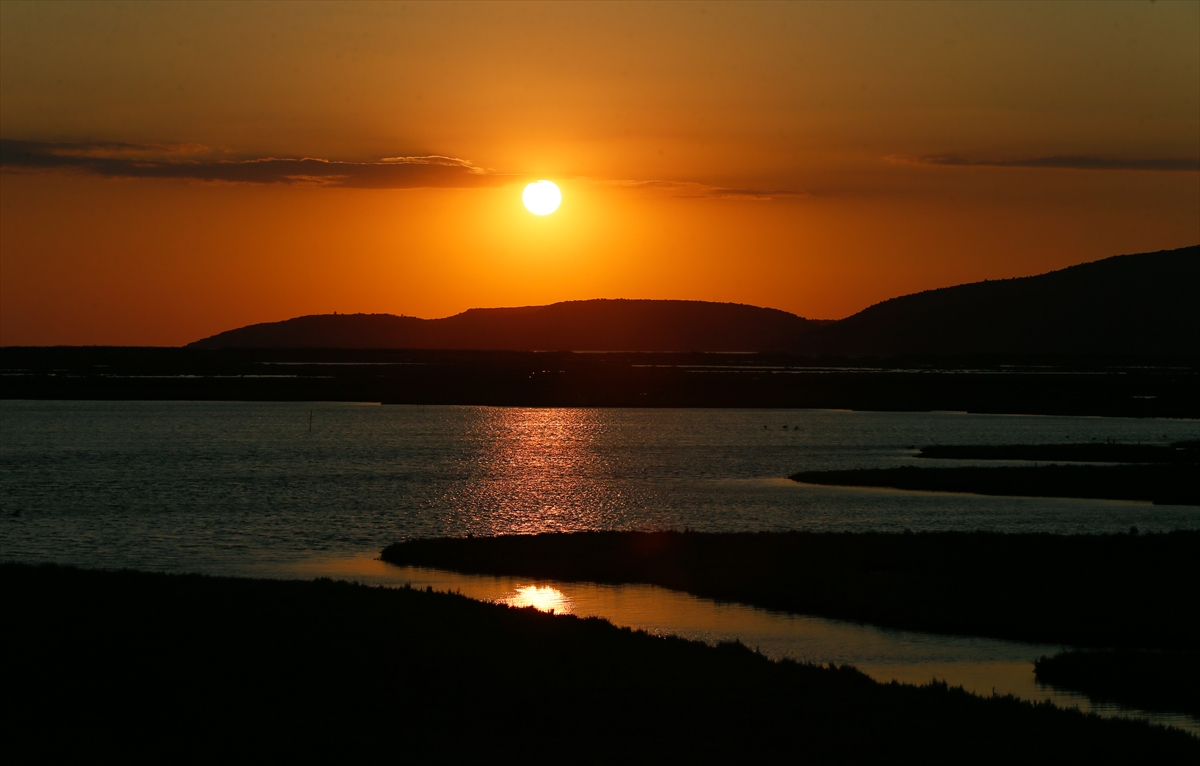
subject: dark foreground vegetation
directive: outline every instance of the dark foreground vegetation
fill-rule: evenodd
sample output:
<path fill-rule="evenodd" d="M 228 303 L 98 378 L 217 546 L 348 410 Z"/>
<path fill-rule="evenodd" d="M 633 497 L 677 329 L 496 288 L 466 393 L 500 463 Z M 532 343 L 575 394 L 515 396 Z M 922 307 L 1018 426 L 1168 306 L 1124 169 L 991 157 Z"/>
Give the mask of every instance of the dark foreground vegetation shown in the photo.
<path fill-rule="evenodd" d="M 446 594 L 371 588 L 327 581 L 290 582 L 0 565 L 0 594 L 5 605 L 5 745 L 8 753 L 26 752 L 50 762 L 70 753 L 178 761 L 257 757 L 460 761 L 465 758 L 554 762 L 759 761 L 784 757 L 812 762 L 916 761 L 1067 762 L 1101 758 L 1145 762 L 1186 762 L 1200 756 L 1200 742 L 1185 734 L 1136 722 L 1105 720 L 1004 698 L 981 699 L 938 685 L 919 688 L 876 684 L 856 671 L 769 661 L 737 644 L 717 648 L 617 629 L 610 624 L 489 605 Z"/>
<path fill-rule="evenodd" d="M 719 600 L 740 602 L 777 610 L 855 620 L 888 627 L 1095 647 L 1123 647 L 1117 651 L 1060 653 L 1037 664 L 1041 681 L 1103 699 L 1149 709 L 1195 714 L 1200 678 L 1200 621 L 1195 619 L 1194 584 L 1200 581 L 1200 531 L 1164 534 L 1089 536 L 970 534 L 809 534 L 592 533 L 485 538 L 417 540 L 391 546 L 382 553 L 384 561 L 484 574 L 516 574 L 565 580 L 650 583 Z"/>
<path fill-rule="evenodd" d="M 940 459 L 1054 461 L 1116 463 L 1176 463 L 1191 464 L 1200 463 L 1200 442 L 1184 441 L 1164 446 L 1154 445 L 1111 443 L 1050 444 L 1032 445 L 935 445 L 921 448 L 918 457 Z"/>
<path fill-rule="evenodd" d="M 1151 501 L 1156 504 L 1200 505 L 1200 465 L 1190 464 L 1130 464 L 1110 466 L 1068 465 L 928 468 L 913 466 L 878 469 L 858 469 L 800 472 L 789 477 L 798 482 L 826 485 L 889 488 L 907 490 L 958 492 L 991 495 Z"/>
<path fill-rule="evenodd" d="M 1150 417 L 1200 417 L 1200 361 L 1196 357 L 962 356 L 847 357 L 774 353 L 603 353 L 338 349 L 32 348 L 0 347 L 0 397 L 10 399 L 329 401 L 512 406 L 828 408 L 885 411 L 945 411 Z"/>
<path fill-rule="evenodd" d="M 1035 671 L 1040 682 L 1080 691 L 1097 700 L 1110 700 L 1145 709 L 1185 713 L 1200 718 L 1200 647 L 1190 652 L 1177 652 L 1130 650 L 1077 650 L 1063 652 L 1036 660 Z"/>
<path fill-rule="evenodd" d="M 767 533 L 613 532 L 416 540 L 395 544 L 382 551 L 384 561 L 484 574 L 507 574 L 604 583 L 650 583 L 706 597 L 784 611 L 861 621 L 888 627 L 1082 646 L 1193 650 L 1200 646 L 1200 620 L 1195 619 L 1195 584 L 1200 581 L 1200 531 L 1179 531 L 1165 534 L 1079 535 L 964 533 Z"/>

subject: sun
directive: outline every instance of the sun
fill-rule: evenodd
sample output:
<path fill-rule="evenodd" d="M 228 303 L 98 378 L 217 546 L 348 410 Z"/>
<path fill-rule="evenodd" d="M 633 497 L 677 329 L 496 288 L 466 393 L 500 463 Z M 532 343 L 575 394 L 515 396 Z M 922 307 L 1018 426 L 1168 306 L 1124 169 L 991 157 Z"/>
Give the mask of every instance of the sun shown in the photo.
<path fill-rule="evenodd" d="M 570 598 L 561 591 L 550 586 L 522 585 L 498 602 L 519 608 L 532 607 L 540 611 L 563 614 L 570 614 L 573 610 L 573 605 Z"/>
<path fill-rule="evenodd" d="M 541 216 L 549 215 L 557 210 L 562 200 L 561 190 L 552 182 L 547 180 L 539 180 L 527 185 L 524 190 L 522 197 L 524 205 L 531 213 Z"/>

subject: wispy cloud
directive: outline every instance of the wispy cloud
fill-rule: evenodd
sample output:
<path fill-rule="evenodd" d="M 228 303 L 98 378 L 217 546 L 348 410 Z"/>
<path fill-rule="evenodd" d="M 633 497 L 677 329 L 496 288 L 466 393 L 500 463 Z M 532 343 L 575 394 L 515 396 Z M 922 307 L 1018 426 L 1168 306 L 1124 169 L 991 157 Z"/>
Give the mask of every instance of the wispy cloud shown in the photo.
<path fill-rule="evenodd" d="M 179 179 L 218 183 L 312 185 L 329 187 L 385 189 L 494 187 L 525 180 L 526 176 L 500 173 L 458 157 L 439 155 L 385 157 L 375 162 L 353 162 L 315 158 L 285 158 L 223 159 L 217 150 L 198 144 L 56 143 L 0 139 L 0 169 L 6 172 L 72 171 L 110 178 L 142 178 Z M 800 190 L 720 187 L 691 181 L 582 179 L 597 184 L 652 192 L 678 198 L 764 201 L 811 196 Z"/>
<path fill-rule="evenodd" d="M 196 156 L 211 153 L 208 147 L 192 144 L 57 143 L 0 140 L 0 167 L 7 171 L 72 170 L 110 178 L 153 178 L 251 184 L 297 184 L 355 188 L 458 188 L 496 186 L 511 182 L 515 179 L 475 165 L 464 159 L 437 155 L 392 157 L 373 162 L 350 162 L 313 158 L 265 158 L 234 160 L 204 158 Z"/>
<path fill-rule="evenodd" d="M 702 199 L 717 199 L 767 201 L 777 198 L 799 198 L 811 196 L 808 192 L 799 190 L 739 188 L 719 187 L 696 182 L 656 180 L 609 180 L 597 182 L 605 185 L 659 192 L 671 197 Z"/>
<path fill-rule="evenodd" d="M 975 159 L 952 154 L 901 156 L 886 157 L 887 161 L 914 164 L 948 167 L 1038 168 L 1045 169 L 1100 170 L 1169 171 L 1200 171 L 1200 157 L 1164 158 L 1129 158 L 1076 155 L 1063 155 L 1016 159 Z"/>

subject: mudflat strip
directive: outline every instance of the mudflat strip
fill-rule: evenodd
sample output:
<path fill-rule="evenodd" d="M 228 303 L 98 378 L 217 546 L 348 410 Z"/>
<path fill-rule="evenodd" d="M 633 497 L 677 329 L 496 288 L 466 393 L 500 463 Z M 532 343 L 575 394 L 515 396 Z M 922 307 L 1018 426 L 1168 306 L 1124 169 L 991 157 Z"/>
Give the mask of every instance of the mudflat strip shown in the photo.
<path fill-rule="evenodd" d="M 1016 460 L 1050 462 L 1127 463 L 1164 463 L 1191 464 L 1200 463 L 1200 441 L 1186 441 L 1165 445 L 1102 443 L 1017 445 L 935 445 L 922 448 L 917 457 L 939 459 L 990 460 Z"/>
<path fill-rule="evenodd" d="M 1165 505 L 1200 505 L 1200 464 L 1058 465 L 963 467 L 941 467 L 905 466 L 890 468 L 799 472 L 788 477 L 802 483 L 854 487 L 875 487 L 907 490 L 968 493 L 990 495 L 1147 501 Z"/>

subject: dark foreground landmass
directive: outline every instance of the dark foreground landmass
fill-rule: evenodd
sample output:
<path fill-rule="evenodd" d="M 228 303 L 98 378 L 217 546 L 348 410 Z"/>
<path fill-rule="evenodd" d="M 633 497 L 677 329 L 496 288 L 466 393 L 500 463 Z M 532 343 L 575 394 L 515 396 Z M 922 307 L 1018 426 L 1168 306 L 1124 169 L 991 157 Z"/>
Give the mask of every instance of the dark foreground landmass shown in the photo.
<path fill-rule="evenodd" d="M 20 348 L 0 348 L 0 397 L 7 399 L 318 401 L 552 407 L 686 407 L 819 408 L 888 411 L 924 411 L 1149 417 L 1200 417 L 1200 361 L 1196 358 L 1157 358 L 1106 356 L 968 356 L 847 357 L 786 354 L 658 353 L 606 353 L 325 349 Z"/>
<path fill-rule="evenodd" d="M 935 445 L 921 448 L 917 457 L 939 459 L 1052 461 L 1118 463 L 1180 463 L 1189 464 L 1200 463 L 1200 442 L 1185 441 L 1166 445 L 1156 445 L 1108 443 L 1051 444 L 1029 445 Z"/>
<path fill-rule="evenodd" d="M 1144 709 L 1186 713 L 1200 718 L 1200 649 L 1189 652 L 1174 652 L 1131 650 L 1078 650 L 1061 652 L 1050 657 L 1043 657 L 1035 662 L 1036 677 L 1042 682 L 1083 692 L 1096 700 L 1109 700 Z"/>
<path fill-rule="evenodd" d="M 914 761 L 1057 762 L 1105 758 L 1144 762 L 1184 762 L 1200 755 L 1200 742 L 1186 734 L 1131 721 L 1106 720 L 1007 698 L 982 699 L 937 685 L 918 688 L 876 684 L 855 670 L 772 662 L 737 644 L 718 647 L 630 632 L 608 624 L 478 603 L 453 595 L 365 587 L 327 581 L 286 582 L 9 565 L 0 565 L 0 585 L 5 606 L 5 750 L 53 761 L 68 754 L 170 760 L 263 757 L 461 761 L 465 758 L 543 762 L 602 762 L 757 761 L 785 758 L 816 762 Z"/>
<path fill-rule="evenodd" d="M 1195 620 L 1195 583 L 1200 582 L 1200 531 L 1180 531 L 1163 534 L 1066 536 L 1045 534 L 941 533 L 773 533 L 611 532 L 417 540 L 394 544 L 383 551 L 382 559 L 395 564 L 435 567 L 471 573 L 523 575 L 574 581 L 653 584 L 706 597 L 784 611 L 861 621 L 887 627 L 1081 646 L 1189 650 L 1200 648 L 1200 621 Z"/>
<path fill-rule="evenodd" d="M 859 487 L 875 487 L 908 490 L 969 493 L 990 495 L 1150 501 L 1156 504 L 1200 505 L 1200 466 L 1193 463 L 1184 465 L 1118 465 L 1112 466 L 1066 465 L 932 468 L 912 466 L 878 469 L 857 469 L 799 472 L 789 477 L 794 481 L 813 484 Z"/>

